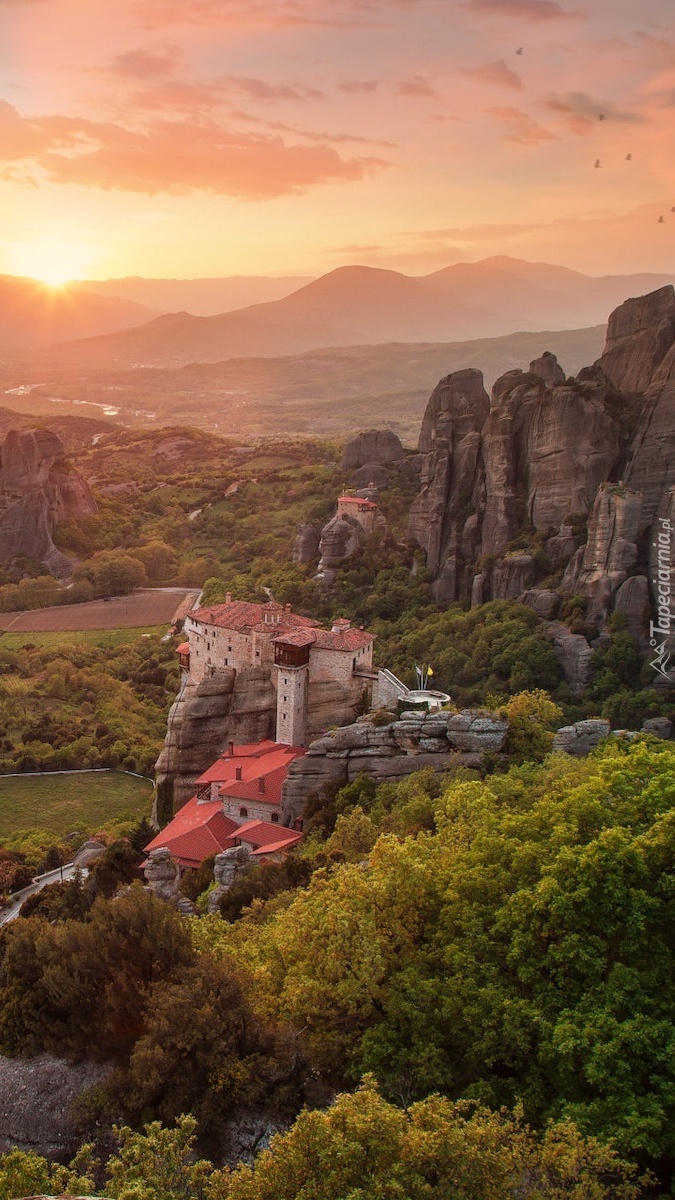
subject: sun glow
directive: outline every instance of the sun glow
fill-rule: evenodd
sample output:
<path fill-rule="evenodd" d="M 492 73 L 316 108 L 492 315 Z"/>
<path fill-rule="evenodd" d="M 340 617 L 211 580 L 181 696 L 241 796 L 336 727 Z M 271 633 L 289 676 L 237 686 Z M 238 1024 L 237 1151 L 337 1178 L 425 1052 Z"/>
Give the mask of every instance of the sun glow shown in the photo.
<path fill-rule="evenodd" d="M 15 245 L 13 255 L 13 269 L 15 273 L 33 278 L 57 289 L 70 281 L 82 278 L 84 270 L 90 258 L 89 252 L 83 246 L 75 246 L 65 242 L 46 241 Z"/>

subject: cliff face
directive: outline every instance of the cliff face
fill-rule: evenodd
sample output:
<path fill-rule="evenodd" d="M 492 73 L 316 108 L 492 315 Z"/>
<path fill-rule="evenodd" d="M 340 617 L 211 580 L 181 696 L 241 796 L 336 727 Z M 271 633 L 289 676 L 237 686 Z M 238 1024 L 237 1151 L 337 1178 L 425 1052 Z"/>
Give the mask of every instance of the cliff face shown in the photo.
<path fill-rule="evenodd" d="M 488 399 L 479 371 L 460 371 L 441 381 L 431 397 L 421 430 L 422 488 L 410 514 L 409 538 L 424 548 L 439 603 L 519 598 L 551 613 L 550 595 L 573 592 L 588 597 L 590 618 L 601 628 L 609 612 L 618 606 L 634 631 L 645 630 L 645 608 L 654 571 L 652 544 L 671 508 L 675 481 L 675 291 L 666 286 L 649 295 L 626 301 L 610 316 L 604 353 L 595 364 L 568 380 L 551 353 L 532 362 L 528 372 L 510 371 L 497 380 Z"/>
<path fill-rule="evenodd" d="M 54 545 L 52 535 L 56 525 L 70 518 L 96 512 L 96 506 L 85 480 L 69 467 L 60 438 L 49 430 L 22 431 L 10 430 L 0 450 L 0 562 L 8 562 L 17 557 L 29 557 L 42 562 L 55 575 L 66 573 L 71 563 Z"/>

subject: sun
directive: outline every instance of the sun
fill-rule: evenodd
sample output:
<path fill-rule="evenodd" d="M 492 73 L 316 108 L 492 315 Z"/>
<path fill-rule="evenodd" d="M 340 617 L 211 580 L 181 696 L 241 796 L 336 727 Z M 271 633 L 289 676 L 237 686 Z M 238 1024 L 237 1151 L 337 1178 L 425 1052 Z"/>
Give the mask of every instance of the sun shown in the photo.
<path fill-rule="evenodd" d="M 14 246 L 13 267 L 16 273 L 42 282 L 53 288 L 59 288 L 71 281 L 82 278 L 83 271 L 90 257 L 86 248 L 62 241 L 42 241 L 33 243 L 26 243 Z"/>

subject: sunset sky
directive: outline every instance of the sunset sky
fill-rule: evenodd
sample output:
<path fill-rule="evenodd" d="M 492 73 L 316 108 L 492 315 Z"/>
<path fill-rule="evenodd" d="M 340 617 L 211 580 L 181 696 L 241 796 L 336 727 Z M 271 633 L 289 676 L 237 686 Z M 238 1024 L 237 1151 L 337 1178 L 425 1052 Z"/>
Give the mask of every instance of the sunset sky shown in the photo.
<path fill-rule="evenodd" d="M 315 0 L 0 0 L 0 273 L 101 278 L 131 274 L 186 277 L 238 274 L 320 274 L 347 262 L 387 267 L 414 274 L 498 254 L 559 263 L 592 273 L 675 270 L 675 16 L 670 0 Z"/>

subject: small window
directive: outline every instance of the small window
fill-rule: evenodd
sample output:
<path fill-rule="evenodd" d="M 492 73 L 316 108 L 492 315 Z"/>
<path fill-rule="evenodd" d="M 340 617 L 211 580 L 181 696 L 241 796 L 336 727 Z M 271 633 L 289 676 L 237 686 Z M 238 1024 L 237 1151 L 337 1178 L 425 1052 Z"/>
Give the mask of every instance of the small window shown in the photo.
<path fill-rule="evenodd" d="M 271 815 L 271 822 L 274 823 L 278 823 L 279 819 L 279 817 L 278 813 L 273 812 Z"/>
<path fill-rule="evenodd" d="M 246 807 L 240 807 L 239 814 L 242 817 L 248 817 L 248 811 Z"/>

